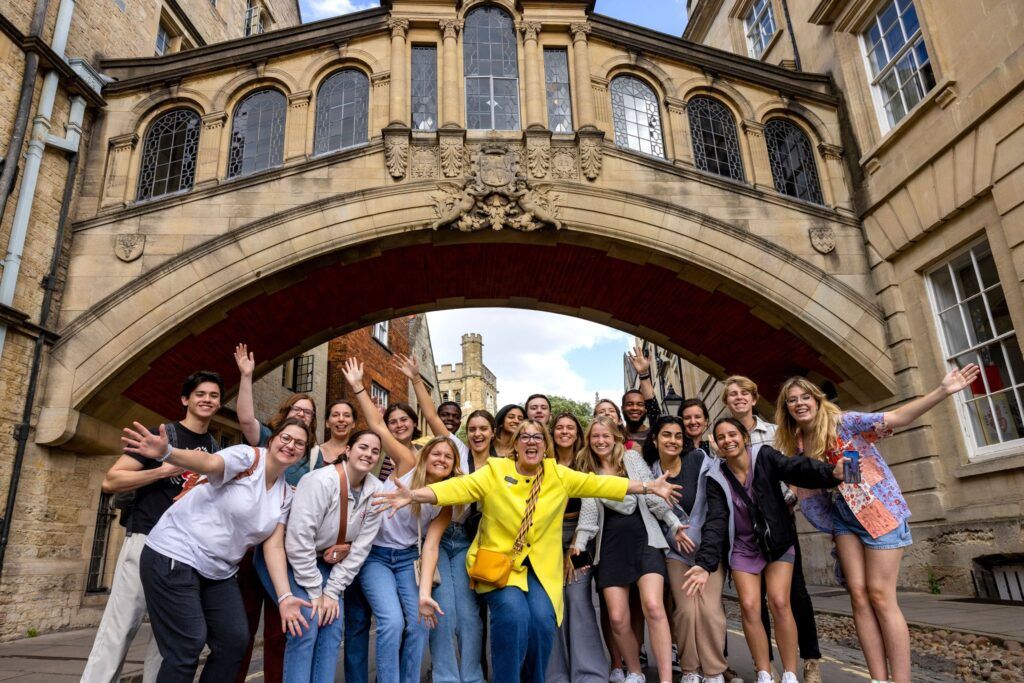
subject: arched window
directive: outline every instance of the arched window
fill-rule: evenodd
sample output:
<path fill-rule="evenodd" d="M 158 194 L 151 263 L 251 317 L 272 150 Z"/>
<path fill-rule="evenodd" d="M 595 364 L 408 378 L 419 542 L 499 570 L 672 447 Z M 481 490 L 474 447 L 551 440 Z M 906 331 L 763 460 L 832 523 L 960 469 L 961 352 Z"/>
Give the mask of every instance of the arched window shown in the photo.
<path fill-rule="evenodd" d="M 314 154 L 320 154 L 335 151 L 363 143 L 368 140 L 368 111 L 369 85 L 367 77 L 357 70 L 347 69 L 338 72 L 326 79 L 320 87 L 317 95 Z"/>
<path fill-rule="evenodd" d="M 520 128 L 517 46 L 513 20 L 504 10 L 496 7 L 480 7 L 467 14 L 463 33 L 467 123 L 467 129 L 502 130 L 516 130 Z"/>
<path fill-rule="evenodd" d="M 639 79 L 632 76 L 619 76 L 611 81 L 611 96 L 615 141 L 617 145 L 645 153 L 664 157 L 664 149 L 658 99 L 652 88 Z"/>
<path fill-rule="evenodd" d="M 161 115 L 150 126 L 145 136 L 137 192 L 137 200 L 144 200 L 191 189 L 194 181 L 199 134 L 201 125 L 199 114 L 189 109 L 176 109 Z"/>
<path fill-rule="evenodd" d="M 744 176 L 734 119 L 727 107 L 717 100 L 707 97 L 694 97 L 687 103 L 687 110 L 690 126 L 695 166 L 700 170 L 742 181 Z"/>
<path fill-rule="evenodd" d="M 228 177 L 234 177 L 251 173 L 280 165 L 283 157 L 284 125 L 286 101 L 284 95 L 277 90 L 267 89 L 248 95 L 234 110 L 228 169 Z"/>
<path fill-rule="evenodd" d="M 772 119 L 765 124 L 764 133 L 775 189 L 780 193 L 818 204 L 824 204 L 811 143 L 798 126 L 784 119 Z"/>

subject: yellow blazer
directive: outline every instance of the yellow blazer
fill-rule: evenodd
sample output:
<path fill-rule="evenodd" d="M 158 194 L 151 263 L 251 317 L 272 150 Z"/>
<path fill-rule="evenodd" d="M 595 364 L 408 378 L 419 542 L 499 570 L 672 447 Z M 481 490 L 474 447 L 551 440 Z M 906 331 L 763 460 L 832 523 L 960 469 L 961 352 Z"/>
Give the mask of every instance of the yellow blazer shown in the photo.
<path fill-rule="evenodd" d="M 562 550 L 562 520 L 567 501 L 569 497 L 586 498 L 595 497 L 622 500 L 627 493 L 628 481 L 624 477 L 584 474 L 563 466 L 549 458 L 544 460 L 545 475 L 535 510 L 532 527 L 527 533 L 523 552 L 516 558 L 508 584 L 527 592 L 527 572 L 523 564 L 528 559 L 552 603 L 558 624 L 562 622 L 564 562 Z M 478 532 L 467 553 L 467 568 L 472 566 L 479 547 L 510 554 L 523 519 L 533 479 L 519 474 L 511 458 L 490 458 L 487 465 L 471 474 L 430 485 L 441 506 L 479 502 L 482 516 Z M 495 588 L 481 585 L 476 590 L 483 593 Z"/>

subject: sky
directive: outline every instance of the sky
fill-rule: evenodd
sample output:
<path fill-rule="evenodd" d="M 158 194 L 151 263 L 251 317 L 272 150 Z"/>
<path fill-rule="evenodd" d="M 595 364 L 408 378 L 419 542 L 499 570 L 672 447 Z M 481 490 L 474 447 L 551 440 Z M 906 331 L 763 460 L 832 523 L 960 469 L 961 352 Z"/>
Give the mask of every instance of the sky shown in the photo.
<path fill-rule="evenodd" d="M 545 393 L 563 396 L 593 404 L 595 393 L 604 398 L 620 399 L 623 388 L 623 355 L 632 343 L 630 336 L 602 325 L 555 314 L 515 309 L 478 308 L 435 312 L 427 315 L 437 364 L 461 362 L 461 335 L 468 332 L 481 333 L 484 341 L 484 363 L 497 377 L 499 395 L 497 404 L 520 403 L 531 393 Z M 680 37 L 685 26 L 685 0 L 597 0 L 595 12 Z M 304 20 L 308 22 L 379 6 L 378 0 L 300 0 Z"/>

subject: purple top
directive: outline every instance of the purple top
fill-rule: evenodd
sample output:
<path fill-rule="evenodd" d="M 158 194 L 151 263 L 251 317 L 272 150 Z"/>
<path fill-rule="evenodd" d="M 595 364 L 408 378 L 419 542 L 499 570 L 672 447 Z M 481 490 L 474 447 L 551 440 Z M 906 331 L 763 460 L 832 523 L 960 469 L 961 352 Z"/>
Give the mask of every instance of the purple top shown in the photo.
<path fill-rule="evenodd" d="M 767 559 L 761 554 L 756 541 L 752 516 L 743 499 L 730 484 L 729 492 L 733 502 L 734 522 L 734 539 L 729 563 L 732 570 L 755 574 L 760 574 L 767 565 Z M 756 504 L 756 500 L 753 488 L 753 460 L 746 481 L 742 484 L 748 498 Z"/>
<path fill-rule="evenodd" d="M 844 450 L 856 450 L 859 454 L 862 484 L 840 484 L 836 492 L 820 490 L 799 490 L 800 508 L 808 520 L 820 531 L 832 534 L 833 495 L 841 495 L 859 522 L 874 539 L 899 527 L 910 515 L 910 511 L 893 474 L 874 445 L 876 440 L 892 435 L 892 430 L 884 423 L 884 413 L 843 412 L 837 425 L 837 443 L 824 454 L 830 463 L 836 463 Z"/>

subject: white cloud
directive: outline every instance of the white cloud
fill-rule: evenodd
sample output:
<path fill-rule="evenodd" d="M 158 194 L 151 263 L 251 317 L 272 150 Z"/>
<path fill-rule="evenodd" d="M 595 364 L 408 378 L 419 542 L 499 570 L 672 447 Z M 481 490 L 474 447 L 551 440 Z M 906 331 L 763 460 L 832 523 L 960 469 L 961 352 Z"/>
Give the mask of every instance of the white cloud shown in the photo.
<path fill-rule="evenodd" d="M 359 11 L 379 6 L 379 2 L 375 0 L 301 0 L 303 21 L 309 22 Z"/>
<path fill-rule="evenodd" d="M 461 335 L 473 331 L 483 336 L 485 365 L 496 375 L 499 389 L 499 405 L 523 400 L 532 393 L 548 393 L 593 403 L 595 390 L 603 397 L 618 398 L 621 394 L 622 353 L 626 348 L 630 337 L 624 333 L 595 323 L 561 315 L 528 310 L 496 308 L 476 308 L 444 311 L 429 313 L 428 317 L 435 360 L 439 364 L 461 362 Z M 572 367 L 567 357 L 571 352 L 588 349 L 610 341 L 620 341 L 614 353 L 594 351 L 606 357 L 588 359 L 587 366 L 600 369 L 588 372 Z"/>

